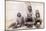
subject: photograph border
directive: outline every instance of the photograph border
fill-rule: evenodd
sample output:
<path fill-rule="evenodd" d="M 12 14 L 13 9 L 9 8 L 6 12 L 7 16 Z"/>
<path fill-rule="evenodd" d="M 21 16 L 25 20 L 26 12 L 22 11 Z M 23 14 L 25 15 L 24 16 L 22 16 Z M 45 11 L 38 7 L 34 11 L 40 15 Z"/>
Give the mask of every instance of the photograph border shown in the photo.
<path fill-rule="evenodd" d="M 45 3 L 44 2 L 40 2 L 30 1 L 15 1 L 18 2 L 26 2 L 37 3 L 42 3 L 43 5 L 43 21 L 44 25 L 43 23 L 43 28 L 39 28 L 40 29 L 44 29 L 45 27 Z M 5 1 L 5 31 L 6 31 L 6 0 Z M 31 29 L 16 29 L 19 30 L 31 30 L 36 29 L 38 28 L 33 28 Z M 14 30 L 14 29 L 13 28 L 13 30 Z"/>

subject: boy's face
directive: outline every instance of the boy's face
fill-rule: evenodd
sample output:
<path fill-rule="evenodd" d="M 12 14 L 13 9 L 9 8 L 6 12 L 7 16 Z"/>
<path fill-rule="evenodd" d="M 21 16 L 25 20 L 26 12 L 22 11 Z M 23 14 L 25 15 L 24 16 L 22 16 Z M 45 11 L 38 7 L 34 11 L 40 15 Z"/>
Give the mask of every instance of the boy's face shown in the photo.
<path fill-rule="evenodd" d="M 19 17 L 21 17 L 21 14 L 19 13 L 16 15 Z"/>
<path fill-rule="evenodd" d="M 30 6 L 28 6 L 28 11 L 31 12 L 32 12 L 32 7 Z"/>

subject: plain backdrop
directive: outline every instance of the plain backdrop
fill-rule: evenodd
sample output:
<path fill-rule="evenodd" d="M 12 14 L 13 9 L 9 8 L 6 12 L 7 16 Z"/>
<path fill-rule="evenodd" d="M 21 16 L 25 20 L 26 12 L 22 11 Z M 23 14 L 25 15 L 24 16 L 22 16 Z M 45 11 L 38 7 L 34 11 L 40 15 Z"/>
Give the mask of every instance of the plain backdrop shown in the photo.
<path fill-rule="evenodd" d="M 0 31 L 4 31 L 5 27 L 5 0 L 0 0 Z M 38 29 L 26 30 L 21 30 L 24 31 L 46 31 L 46 18 L 45 20 L 46 16 L 46 9 L 45 10 L 45 17 L 44 15 L 45 19 L 44 17 L 45 21 L 45 28 L 43 29 Z M 40 2 L 44 2 L 45 4 L 46 5 L 46 0 L 29 0 L 31 1 Z M 30 1 L 28 0 L 21 0 L 24 1 Z M 45 5 L 45 9 L 46 7 Z"/>

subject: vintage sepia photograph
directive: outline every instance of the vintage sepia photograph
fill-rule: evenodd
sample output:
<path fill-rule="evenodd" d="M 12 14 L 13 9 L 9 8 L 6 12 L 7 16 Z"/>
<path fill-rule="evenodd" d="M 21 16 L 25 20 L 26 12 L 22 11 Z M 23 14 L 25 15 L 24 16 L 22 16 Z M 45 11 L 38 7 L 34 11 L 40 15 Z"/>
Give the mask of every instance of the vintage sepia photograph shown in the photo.
<path fill-rule="evenodd" d="M 22 30 L 35 29 L 40 29 L 44 28 L 44 3 L 42 2 L 37 2 L 25 1 L 14 1 L 10 0 L 12 1 L 7 0 L 9 1 L 6 0 L 6 30 L 17 30 L 15 29 L 20 30 L 18 29 Z"/>

